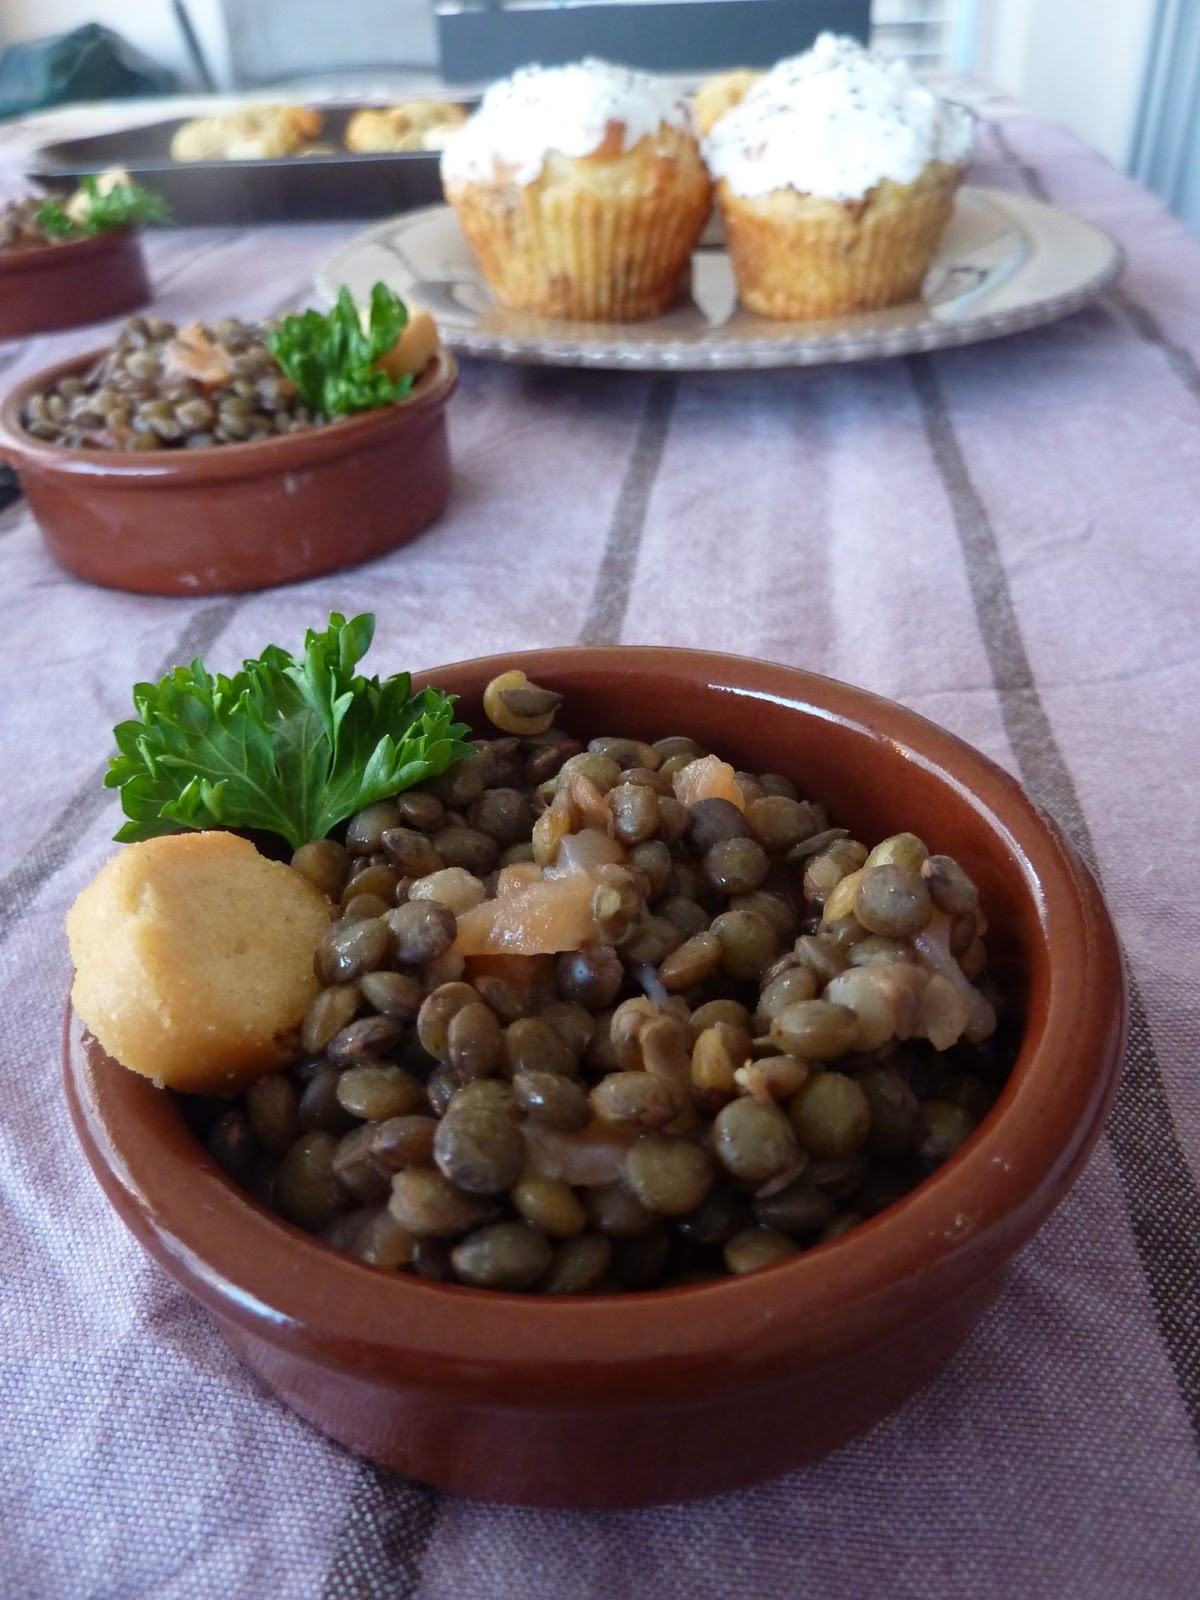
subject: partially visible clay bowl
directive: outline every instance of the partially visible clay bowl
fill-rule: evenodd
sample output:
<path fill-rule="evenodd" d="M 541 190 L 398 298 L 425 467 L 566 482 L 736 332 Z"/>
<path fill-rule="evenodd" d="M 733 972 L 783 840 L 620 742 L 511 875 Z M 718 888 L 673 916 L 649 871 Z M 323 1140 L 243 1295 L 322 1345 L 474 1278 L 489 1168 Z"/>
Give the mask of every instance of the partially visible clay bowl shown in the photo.
<path fill-rule="evenodd" d="M 190 450 L 116 451 L 63 447 L 37 440 L 21 427 L 24 400 L 69 375 L 84 373 L 104 352 L 96 351 L 35 374 L 13 389 L 0 406 L 0 456 L 15 466 L 48 548 L 59 563 L 80 577 L 111 587 L 162 595 L 200 595 L 257 589 L 297 581 L 359 564 L 409 541 L 441 512 L 449 493 L 450 473 L 445 408 L 458 380 L 454 359 L 443 351 L 418 380 L 409 399 L 282 438 Z"/>
<path fill-rule="evenodd" d="M 1126 1030 L 1126 992 L 1116 937 L 1095 882 L 1060 833 L 998 766 L 911 712 L 857 689 L 787 668 L 699 652 L 628 648 L 537 651 L 438 669 L 419 678 L 461 695 L 465 718 L 479 726 L 482 686 L 510 666 L 566 694 L 562 723 L 581 735 L 690 733 L 745 769 L 786 772 L 857 836 L 873 840 L 908 827 L 962 862 L 978 883 L 990 921 L 989 946 L 1023 996 L 1027 1022 L 1019 1058 L 998 1104 L 962 1150 L 905 1199 L 839 1238 L 754 1274 L 697 1286 L 624 1295 L 550 1299 L 445 1286 L 379 1272 L 325 1247 L 260 1208 L 225 1177 L 187 1128 L 175 1100 L 110 1060 L 68 1015 L 64 1061 L 70 1110 L 87 1156 L 116 1210 L 167 1272 L 204 1304 L 245 1362 L 292 1407 L 338 1441 L 399 1471 L 460 1492 L 523 1504 L 598 1507 L 668 1502 L 735 1487 L 816 1459 L 881 1419 L 928 1383 L 965 1340 L 995 1295 L 1007 1265 L 1064 1197 L 1099 1135 L 1116 1086 Z"/>
<path fill-rule="evenodd" d="M 106 231 L 86 238 L 38 248 L 0 250 L 0 338 L 15 338 L 101 321 L 136 309 L 148 302 L 151 292 L 140 235 L 136 230 L 125 228 Z"/>

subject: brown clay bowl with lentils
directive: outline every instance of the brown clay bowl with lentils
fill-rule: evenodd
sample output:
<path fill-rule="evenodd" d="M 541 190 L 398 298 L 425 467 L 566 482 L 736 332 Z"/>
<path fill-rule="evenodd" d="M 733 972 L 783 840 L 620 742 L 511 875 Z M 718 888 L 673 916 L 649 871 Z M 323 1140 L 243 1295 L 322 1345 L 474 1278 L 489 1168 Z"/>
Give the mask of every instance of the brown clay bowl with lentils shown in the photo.
<path fill-rule="evenodd" d="M 88 237 L 49 241 L 35 220 L 41 200 L 30 198 L 0 207 L 0 339 L 10 339 L 97 322 L 132 311 L 148 302 L 151 291 L 140 234 L 132 228 L 111 229 Z"/>
<path fill-rule="evenodd" d="M 973 1330 L 1014 1256 L 1068 1191 L 1102 1128 L 1122 1056 L 1127 1007 L 1118 944 L 1095 883 L 1062 836 L 997 765 L 911 712 L 856 689 L 792 669 L 701 652 L 618 648 L 543 651 L 443 668 L 417 678 L 459 695 L 477 753 L 429 784 L 352 819 L 340 839 L 304 849 L 297 863 L 325 887 L 338 911 L 317 961 L 323 983 L 290 1068 L 230 1103 L 175 1096 L 115 1064 L 68 1019 L 65 1054 L 68 1101 L 87 1156 L 119 1213 L 166 1270 L 208 1307 L 241 1357 L 288 1403 L 337 1440 L 389 1467 L 455 1491 L 521 1504 L 605 1507 L 668 1502 L 728 1489 L 811 1461 L 878 1421 L 931 1379 Z M 478 955 L 504 926 L 499 871 L 515 895 L 547 891 L 537 863 L 578 859 L 586 837 L 597 851 L 587 912 L 601 938 L 555 955 Z M 510 928 L 537 924 L 531 901 Z"/>
<path fill-rule="evenodd" d="M 0 456 L 14 465 L 50 553 L 65 569 L 96 584 L 155 595 L 201 595 L 267 588 L 358 565 L 410 541 L 441 513 L 450 490 L 450 469 L 445 408 L 458 380 L 454 358 L 440 348 L 405 400 L 331 422 L 308 411 L 262 341 L 262 330 L 233 319 L 217 320 L 208 331 L 234 376 L 216 390 L 174 370 L 164 354 L 178 330 L 156 319 L 137 317 L 126 322 L 115 345 L 39 372 L 15 387 L 0 405 Z"/>

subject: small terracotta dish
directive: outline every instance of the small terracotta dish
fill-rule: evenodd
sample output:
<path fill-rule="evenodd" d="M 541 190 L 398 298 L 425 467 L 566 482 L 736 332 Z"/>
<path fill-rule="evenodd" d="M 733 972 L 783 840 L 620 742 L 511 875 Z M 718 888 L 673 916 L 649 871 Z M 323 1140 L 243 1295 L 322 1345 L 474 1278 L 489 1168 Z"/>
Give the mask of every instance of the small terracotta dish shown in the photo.
<path fill-rule="evenodd" d="M 149 594 L 198 595 L 254 590 L 297 581 L 360 564 L 409 541 L 440 514 L 449 493 L 450 473 L 445 407 L 458 381 L 455 360 L 443 350 L 418 379 L 410 397 L 396 404 L 275 439 L 189 450 L 143 452 L 63 447 L 35 439 L 20 424 L 24 401 L 66 376 L 84 373 L 104 352 L 96 351 L 35 374 L 13 389 L 0 406 L 0 455 L 15 467 L 51 555 L 67 570 L 97 584 Z"/>
<path fill-rule="evenodd" d="M 623 648 L 541 651 L 441 668 L 418 679 L 462 695 L 461 712 L 478 726 L 483 685 L 511 666 L 567 695 L 563 723 L 580 735 L 690 733 L 745 769 L 786 772 L 862 839 L 910 827 L 963 863 L 980 887 L 994 967 L 1025 1001 L 1025 1039 L 1002 1098 L 961 1150 L 904 1199 L 836 1239 L 742 1278 L 637 1293 L 550 1298 L 441 1285 L 368 1267 L 292 1228 L 237 1189 L 189 1132 L 176 1101 L 107 1057 L 67 1014 L 64 1067 L 71 1114 L 88 1159 L 117 1212 L 169 1274 L 208 1308 L 239 1356 L 287 1403 L 333 1438 L 388 1467 L 455 1491 L 518 1504 L 605 1507 L 671 1502 L 733 1488 L 812 1461 L 876 1423 L 926 1385 L 964 1342 L 996 1294 L 1006 1268 L 1069 1190 L 1100 1133 L 1116 1086 L 1126 1031 L 1126 993 L 1117 939 L 1095 882 L 1060 833 L 997 765 L 911 712 L 846 685 L 780 666 L 692 651 Z"/>
<path fill-rule="evenodd" d="M 0 251 L 0 338 L 15 338 L 97 322 L 135 310 L 149 300 L 151 291 L 140 234 L 134 229 L 120 228 L 57 244 L 40 247 Z"/>

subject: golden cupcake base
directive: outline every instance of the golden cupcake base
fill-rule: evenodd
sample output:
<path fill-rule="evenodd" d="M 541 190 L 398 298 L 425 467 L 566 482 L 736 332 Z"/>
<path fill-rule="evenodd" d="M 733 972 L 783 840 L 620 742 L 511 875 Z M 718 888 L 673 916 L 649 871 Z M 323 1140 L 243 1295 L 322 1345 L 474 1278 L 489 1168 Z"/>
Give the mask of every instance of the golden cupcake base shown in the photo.
<path fill-rule="evenodd" d="M 917 298 L 934 252 L 952 212 L 963 173 L 961 167 L 934 162 L 913 183 L 901 186 L 885 179 L 862 200 L 846 202 L 819 198 L 785 188 L 752 199 L 734 195 L 723 178 L 716 187 L 740 301 L 751 313 L 777 320 L 818 319 L 877 309 Z"/>
<path fill-rule="evenodd" d="M 569 158 L 553 152 L 534 183 L 448 184 L 446 193 L 483 275 L 499 302 L 509 309 L 580 320 L 632 321 L 660 315 L 676 301 L 686 280 L 691 254 L 711 209 L 711 184 L 692 140 L 665 127 L 623 154 Z"/>

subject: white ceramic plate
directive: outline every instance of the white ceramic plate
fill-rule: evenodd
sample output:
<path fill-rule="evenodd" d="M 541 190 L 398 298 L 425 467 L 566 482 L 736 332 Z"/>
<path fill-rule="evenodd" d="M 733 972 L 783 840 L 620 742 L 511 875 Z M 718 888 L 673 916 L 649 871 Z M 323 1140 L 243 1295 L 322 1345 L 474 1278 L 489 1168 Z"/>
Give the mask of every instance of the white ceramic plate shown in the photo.
<path fill-rule="evenodd" d="M 1118 277 L 1123 259 L 1119 246 L 1100 229 L 1063 211 L 1028 198 L 994 190 L 964 187 L 927 278 L 922 300 L 884 310 L 813 322 L 774 322 L 751 315 L 738 306 L 729 258 L 717 235 L 702 241 L 693 258 L 690 297 L 662 318 L 623 324 L 566 321 L 505 310 L 497 305 L 482 279 L 449 206 L 434 206 L 380 223 L 343 244 L 319 268 L 316 288 L 330 304 L 343 284 L 363 303 L 377 279 L 433 311 L 447 344 L 462 354 L 523 363 L 660 370 L 760 368 L 852 362 L 975 342 L 1022 330 L 1076 311 Z"/>

